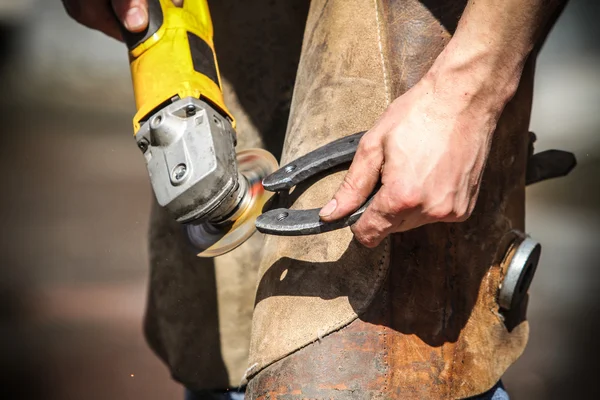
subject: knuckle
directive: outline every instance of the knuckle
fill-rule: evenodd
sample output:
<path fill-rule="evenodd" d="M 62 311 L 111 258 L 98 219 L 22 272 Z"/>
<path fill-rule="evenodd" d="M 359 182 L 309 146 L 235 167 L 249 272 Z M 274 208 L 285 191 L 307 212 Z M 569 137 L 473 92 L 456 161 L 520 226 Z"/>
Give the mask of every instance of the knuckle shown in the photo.
<path fill-rule="evenodd" d="M 427 212 L 428 217 L 433 220 L 438 221 L 453 219 L 453 214 L 454 212 L 453 205 L 447 202 L 442 204 L 441 204 L 431 208 Z"/>
<path fill-rule="evenodd" d="M 445 202 L 429 209 L 428 208 L 427 214 L 429 218 L 436 221 L 455 222 L 463 222 L 467 220 L 471 215 L 471 211 L 468 205 L 458 205 L 451 202 Z"/>
<path fill-rule="evenodd" d="M 372 216 L 352 227 L 352 231 L 357 241 L 366 247 L 373 248 L 377 246 L 385 235 L 392 225 L 391 222 L 384 218 Z"/>
<path fill-rule="evenodd" d="M 351 173 L 347 173 L 344 177 L 341 185 L 341 189 L 345 192 L 351 192 L 354 194 L 359 194 L 358 192 L 359 190 L 359 186 Z"/>
<path fill-rule="evenodd" d="M 360 173 L 373 174 L 379 174 L 381 169 L 381 163 L 382 163 L 380 155 L 381 153 L 381 144 L 377 141 L 368 138 L 365 142 L 361 141 L 355 155 L 355 159 L 359 159 L 362 161 L 362 165 L 365 170 Z"/>
<path fill-rule="evenodd" d="M 454 219 L 458 222 L 464 222 L 470 218 L 473 210 L 467 205 L 462 207 L 455 211 L 454 215 Z"/>
<path fill-rule="evenodd" d="M 377 237 L 372 234 L 364 234 L 360 232 L 355 232 L 354 234 L 357 241 L 367 248 L 372 248 L 376 246 L 377 244 L 376 238 Z"/>
<path fill-rule="evenodd" d="M 388 213 L 392 215 L 397 215 L 406 209 L 412 207 L 409 207 L 403 199 L 399 196 L 392 196 L 388 201 L 387 208 Z"/>
<path fill-rule="evenodd" d="M 403 188 L 402 192 L 397 195 L 398 202 L 406 208 L 413 209 L 411 208 L 416 208 L 420 206 L 422 202 L 422 192 L 420 188 L 416 186 L 412 186 Z"/>
<path fill-rule="evenodd" d="M 360 241 L 365 247 L 370 248 L 374 248 L 376 247 L 378 243 L 372 238 L 368 238 L 370 239 L 364 239 Z"/>
<path fill-rule="evenodd" d="M 389 190 L 381 191 L 380 212 L 383 216 L 396 216 L 404 211 L 416 208 L 421 205 L 421 197 L 418 191 L 408 192 L 404 190 L 396 190 L 393 189 Z"/>
<path fill-rule="evenodd" d="M 378 143 L 371 139 L 368 139 L 362 138 L 357 148 L 356 154 L 361 157 L 365 157 L 377 151 L 378 149 Z"/>
<path fill-rule="evenodd" d="M 368 153 L 373 152 L 378 150 L 380 146 L 379 140 L 378 140 L 371 134 L 367 132 L 360 140 L 357 148 L 357 152 L 364 153 Z"/>
<path fill-rule="evenodd" d="M 466 214 L 465 215 L 457 216 L 452 219 L 456 222 L 464 222 L 468 220 L 470 216 Z"/>

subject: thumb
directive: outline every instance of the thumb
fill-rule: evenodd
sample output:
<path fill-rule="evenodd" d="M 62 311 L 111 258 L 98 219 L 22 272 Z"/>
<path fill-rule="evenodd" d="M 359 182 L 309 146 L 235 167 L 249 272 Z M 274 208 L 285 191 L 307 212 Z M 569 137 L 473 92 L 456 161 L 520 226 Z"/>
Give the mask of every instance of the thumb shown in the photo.
<path fill-rule="evenodd" d="M 371 194 L 379 181 L 381 169 L 384 161 L 382 143 L 379 136 L 368 133 L 364 135 L 359 144 L 353 161 L 340 187 L 329 203 L 321 209 L 320 216 L 323 221 L 333 221 L 349 215 L 363 205 Z"/>
<path fill-rule="evenodd" d="M 118 18 L 126 29 L 134 33 L 143 31 L 148 25 L 148 9 L 147 0 L 112 0 L 113 7 Z"/>

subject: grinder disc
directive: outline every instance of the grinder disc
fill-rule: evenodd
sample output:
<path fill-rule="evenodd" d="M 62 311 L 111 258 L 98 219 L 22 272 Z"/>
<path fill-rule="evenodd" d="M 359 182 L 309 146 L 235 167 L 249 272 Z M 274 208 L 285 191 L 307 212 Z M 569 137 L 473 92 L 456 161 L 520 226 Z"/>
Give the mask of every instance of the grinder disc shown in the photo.
<path fill-rule="evenodd" d="M 187 225 L 188 236 L 195 248 L 199 250 L 198 257 L 216 257 L 224 254 L 234 249 L 246 241 L 256 230 L 255 223 L 256 219 L 262 212 L 264 206 L 274 193 L 264 190 L 262 180 L 273 172 L 278 169 L 278 162 L 270 152 L 260 149 L 241 150 L 237 155 L 238 170 L 246 179 L 248 183 L 248 192 L 245 196 L 239 211 L 229 220 L 218 223 L 206 222 L 196 225 Z"/>

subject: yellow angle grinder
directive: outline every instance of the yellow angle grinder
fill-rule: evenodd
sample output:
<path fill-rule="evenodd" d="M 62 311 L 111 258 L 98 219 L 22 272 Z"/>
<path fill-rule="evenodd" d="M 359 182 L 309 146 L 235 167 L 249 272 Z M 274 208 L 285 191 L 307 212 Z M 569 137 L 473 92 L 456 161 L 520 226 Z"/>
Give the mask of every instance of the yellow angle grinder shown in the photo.
<path fill-rule="evenodd" d="M 201 257 L 216 257 L 238 247 L 256 231 L 255 221 L 271 194 L 263 189 L 262 179 L 277 169 L 277 161 L 269 152 L 259 149 L 244 150 L 236 154 L 235 120 L 224 103 L 220 76 L 213 41 L 213 26 L 206 0 L 186 0 L 181 8 L 176 6 L 169 0 L 148 0 L 149 26 L 145 31 L 135 34 L 122 29 L 124 39 L 128 47 L 137 112 L 133 121 L 136 142 L 144 155 L 155 196 L 160 206 L 165 207 L 179 223 L 185 224 L 190 240 L 197 248 Z"/>

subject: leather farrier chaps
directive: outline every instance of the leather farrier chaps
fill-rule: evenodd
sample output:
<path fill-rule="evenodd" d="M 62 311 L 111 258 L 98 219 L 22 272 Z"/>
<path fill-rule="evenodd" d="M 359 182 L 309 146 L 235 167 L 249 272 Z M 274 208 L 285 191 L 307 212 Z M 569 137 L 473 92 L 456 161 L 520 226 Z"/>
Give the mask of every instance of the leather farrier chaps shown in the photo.
<path fill-rule="evenodd" d="M 534 56 L 526 64 L 518 92 L 506 107 L 497 126 L 476 209 L 468 221 L 458 224 L 435 224 L 392 236 L 373 251 L 364 248 L 355 242 L 349 229 L 308 237 L 267 237 L 261 262 L 250 349 L 247 399 L 326 399 L 455 399 L 481 394 L 497 383 L 510 365 L 520 356 L 527 342 L 529 328 L 525 318 L 526 300 L 509 313 L 501 312 L 497 297 L 505 267 L 503 263 L 513 231 L 524 229 L 524 191 L 529 142 L 528 131 L 532 99 Z M 313 0 L 309 12 L 282 159 L 282 165 L 332 140 L 370 128 L 389 103 L 419 81 L 451 38 L 467 1 L 420 0 Z M 340 184 L 345 171 L 338 171 L 294 190 L 285 201 L 293 208 L 312 209 L 326 204 Z"/>
<path fill-rule="evenodd" d="M 460 398 L 480 393 L 492 386 L 524 349 L 529 331 L 522 312 L 500 313 L 496 294 L 503 270 L 502 257 L 512 229 L 523 229 L 525 169 L 534 62 L 532 58 L 525 69 L 520 89 L 506 109 L 496 132 L 477 208 L 467 223 L 432 225 L 389 238 L 376 250 L 367 250 L 354 241 L 348 229 L 311 237 L 289 238 L 255 236 L 240 248 L 214 260 L 198 259 L 188 246 L 181 227 L 155 205 L 152 214 L 150 237 L 150 283 L 145 328 L 147 340 L 177 380 L 191 389 L 221 389 L 237 386 L 249 379 L 247 398 Z M 257 1 L 217 0 L 210 2 L 226 101 L 238 121 L 238 148 L 261 147 L 280 154 L 295 79 L 294 95 L 282 159 L 284 163 L 336 138 L 370 128 L 389 103 L 419 80 L 451 37 L 466 1 L 434 0 L 313 0 L 309 10 L 309 0 Z M 295 208 L 320 207 L 329 199 L 343 178 L 343 170 L 296 188 L 285 200 Z"/>

